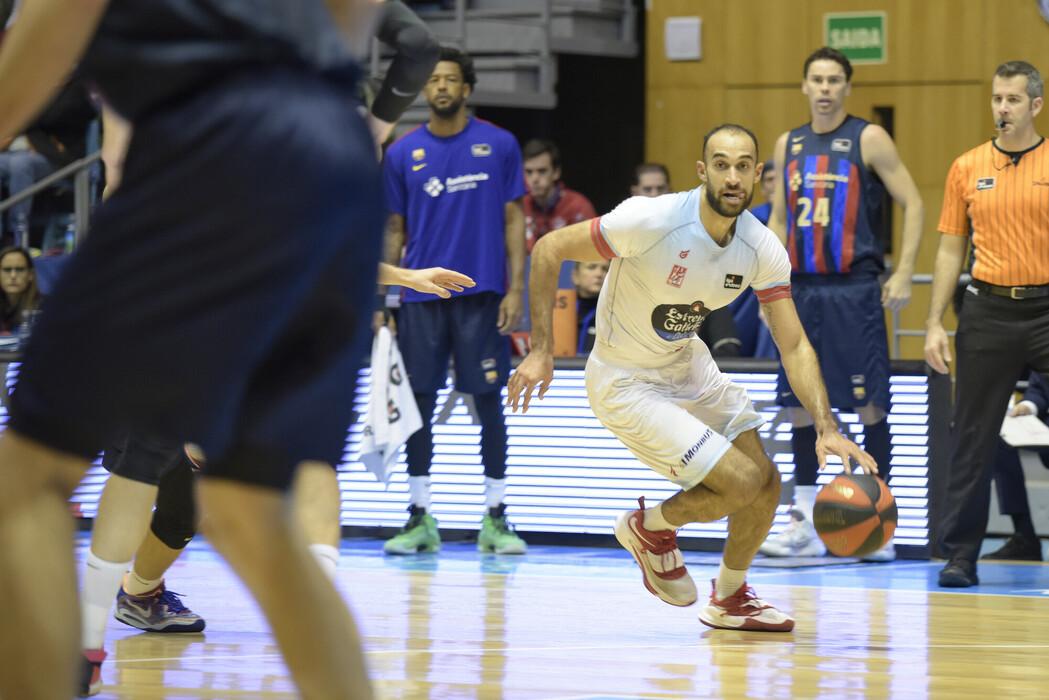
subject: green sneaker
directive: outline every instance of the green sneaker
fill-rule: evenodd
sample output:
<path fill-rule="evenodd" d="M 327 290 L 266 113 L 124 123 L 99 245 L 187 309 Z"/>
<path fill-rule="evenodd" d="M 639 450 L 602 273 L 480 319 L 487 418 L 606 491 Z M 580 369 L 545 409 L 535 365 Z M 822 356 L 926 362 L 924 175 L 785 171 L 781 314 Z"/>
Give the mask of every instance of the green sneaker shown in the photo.
<path fill-rule="evenodd" d="M 410 516 L 400 533 L 385 542 L 384 547 L 384 553 L 402 555 L 440 551 L 441 541 L 437 526 L 437 521 L 422 508 L 413 505 L 408 508 Z"/>
<path fill-rule="evenodd" d="M 493 552 L 497 554 L 524 554 L 527 550 L 527 545 L 524 540 L 519 537 L 507 520 L 505 514 L 505 504 L 501 504 L 497 507 L 493 508 L 484 516 L 481 529 L 478 536 L 478 550 L 482 552 Z"/>

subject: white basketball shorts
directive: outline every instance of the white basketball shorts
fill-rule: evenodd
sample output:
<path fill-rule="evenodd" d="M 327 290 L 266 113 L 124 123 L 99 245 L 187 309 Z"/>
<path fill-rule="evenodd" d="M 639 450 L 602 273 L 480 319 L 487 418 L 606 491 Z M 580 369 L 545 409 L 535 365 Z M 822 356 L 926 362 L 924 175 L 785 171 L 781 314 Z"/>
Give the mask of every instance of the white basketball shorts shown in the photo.
<path fill-rule="evenodd" d="M 627 367 L 602 360 L 596 346 L 586 365 L 586 388 L 593 413 L 640 461 L 684 489 L 688 489 L 700 483 L 731 446 L 731 441 L 743 432 L 760 427 L 764 420 L 754 409 L 746 391 L 733 383 L 718 368 L 705 345 L 697 339 L 679 353 L 669 365 L 651 369 Z"/>

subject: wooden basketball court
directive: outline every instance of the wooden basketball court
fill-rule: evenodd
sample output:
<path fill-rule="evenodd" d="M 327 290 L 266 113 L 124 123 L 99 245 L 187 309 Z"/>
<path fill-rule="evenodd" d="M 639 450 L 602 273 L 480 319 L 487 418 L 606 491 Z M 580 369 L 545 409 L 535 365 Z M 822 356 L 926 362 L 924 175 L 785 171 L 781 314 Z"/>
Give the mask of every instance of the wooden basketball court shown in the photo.
<path fill-rule="evenodd" d="M 796 629 L 785 635 L 710 630 L 696 620 L 697 608 L 672 608 L 647 593 L 631 558 L 619 549 L 536 547 L 525 557 L 480 556 L 470 544 L 448 543 L 441 554 L 404 558 L 383 557 L 379 541 L 345 541 L 338 580 L 359 619 L 379 699 L 561 700 L 623 700 L 641 698 L 1045 698 L 1049 689 L 1049 566 L 983 563 L 979 588 L 944 593 L 934 585 L 941 563 L 920 561 L 784 569 L 754 568 L 749 581 L 761 596 L 796 615 Z M 101 698 L 148 700 L 159 698 L 295 698 L 294 689 L 260 613 L 227 568 L 207 546 L 194 544 L 170 573 L 168 585 L 209 622 L 203 635 L 144 634 L 113 620 L 109 628 Z M 686 562 L 703 590 L 716 573 L 717 555 L 686 552 Z"/>

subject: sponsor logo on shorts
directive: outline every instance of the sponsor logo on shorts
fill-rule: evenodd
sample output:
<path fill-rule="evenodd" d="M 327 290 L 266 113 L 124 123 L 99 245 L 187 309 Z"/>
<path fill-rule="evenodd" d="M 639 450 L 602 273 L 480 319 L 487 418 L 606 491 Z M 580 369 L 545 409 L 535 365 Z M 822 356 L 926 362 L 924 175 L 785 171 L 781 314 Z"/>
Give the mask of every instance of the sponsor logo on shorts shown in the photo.
<path fill-rule="evenodd" d="M 680 467 L 686 467 L 689 463 L 714 434 L 713 430 L 707 427 L 707 429 L 695 444 L 685 452 L 680 462 Z"/>
<path fill-rule="evenodd" d="M 740 289 L 742 285 L 743 277 L 742 275 L 732 274 L 726 274 L 724 284 L 724 288 L 731 289 Z"/>
<path fill-rule="evenodd" d="M 686 267 L 674 264 L 666 281 L 668 285 L 679 288 L 682 286 L 686 274 L 688 270 Z"/>
<path fill-rule="evenodd" d="M 490 145 L 486 143 L 471 144 L 471 154 L 475 157 L 485 157 L 491 155 L 492 150 Z"/>
<path fill-rule="evenodd" d="M 833 139 L 831 146 L 831 151 L 847 152 L 851 150 L 853 140 L 844 138 Z"/>
<path fill-rule="evenodd" d="M 412 156 L 413 160 L 417 161 L 421 161 L 425 159 L 426 154 L 424 148 L 417 148 L 412 151 Z"/>
<path fill-rule="evenodd" d="M 850 379 L 853 385 L 865 385 L 865 375 L 859 374 L 851 375 Z"/>
<path fill-rule="evenodd" d="M 492 358 L 486 358 L 481 361 L 481 365 L 482 369 L 487 370 L 494 369 L 497 367 L 497 363 L 496 359 Z"/>
<path fill-rule="evenodd" d="M 985 178 L 978 178 L 976 182 L 976 190 L 988 190 L 993 189 L 995 185 L 996 179 L 995 177 L 987 177 Z"/>
<path fill-rule="evenodd" d="M 485 381 L 489 384 L 495 384 L 498 379 L 498 372 L 495 370 L 490 370 L 485 372 Z"/>
<path fill-rule="evenodd" d="M 695 335 L 705 318 L 711 311 L 700 300 L 690 304 L 660 305 L 654 308 L 651 317 L 651 322 L 656 333 L 665 340 L 673 341 L 691 338 Z"/>
<path fill-rule="evenodd" d="M 866 392 L 865 388 L 861 386 L 856 386 L 858 387 L 853 387 L 853 395 L 854 399 L 859 400 L 864 400 L 866 397 Z"/>

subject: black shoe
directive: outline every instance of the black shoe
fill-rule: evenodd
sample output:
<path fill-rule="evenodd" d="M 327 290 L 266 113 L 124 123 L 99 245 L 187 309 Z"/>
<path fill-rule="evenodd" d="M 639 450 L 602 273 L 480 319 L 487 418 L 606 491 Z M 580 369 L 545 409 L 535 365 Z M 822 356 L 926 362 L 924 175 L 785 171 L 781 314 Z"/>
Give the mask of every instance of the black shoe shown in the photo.
<path fill-rule="evenodd" d="M 976 567 L 974 563 L 963 559 L 952 559 L 947 564 L 939 573 L 938 585 L 941 587 L 962 588 L 978 585 L 979 581 L 976 571 Z"/>
<path fill-rule="evenodd" d="M 1043 561 L 1041 542 L 1037 537 L 1033 537 L 1013 534 L 998 550 L 985 554 L 979 558 L 985 560 Z"/>

